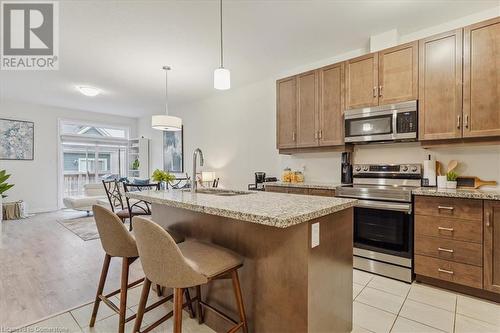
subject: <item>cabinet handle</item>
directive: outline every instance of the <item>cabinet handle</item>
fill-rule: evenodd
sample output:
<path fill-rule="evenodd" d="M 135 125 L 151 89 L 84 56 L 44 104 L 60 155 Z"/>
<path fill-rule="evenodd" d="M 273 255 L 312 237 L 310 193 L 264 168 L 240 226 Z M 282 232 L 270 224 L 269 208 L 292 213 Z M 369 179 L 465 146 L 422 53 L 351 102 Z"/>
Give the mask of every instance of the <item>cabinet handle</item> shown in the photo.
<path fill-rule="evenodd" d="M 314 139 L 318 139 L 319 136 L 318 131 L 315 131 L 314 135 Z"/>
<path fill-rule="evenodd" d="M 460 129 L 461 127 L 461 117 L 459 114 L 457 117 L 457 129 Z"/>
<path fill-rule="evenodd" d="M 486 212 L 485 220 L 486 224 L 486 227 L 490 227 L 491 225 L 491 216 L 490 212 Z"/>
<path fill-rule="evenodd" d="M 438 250 L 439 251 L 451 253 L 454 253 L 454 250 L 452 249 L 447 249 L 439 247 Z"/>
<path fill-rule="evenodd" d="M 444 227 L 439 226 L 438 229 L 438 230 L 445 231 L 453 232 L 454 230 L 454 228 L 450 228 Z"/>
<path fill-rule="evenodd" d="M 448 274 L 452 275 L 455 273 L 452 271 L 439 268 L 438 271 L 439 272 Z"/>
<path fill-rule="evenodd" d="M 319 130 L 319 139 L 322 139 L 322 130 Z"/>
<path fill-rule="evenodd" d="M 295 141 L 296 141 L 296 133 L 297 132 L 293 131 L 292 136 L 292 140 Z"/>
<path fill-rule="evenodd" d="M 465 128 L 469 128 L 469 116 L 470 115 L 466 114 L 464 120 L 464 124 Z"/>
<path fill-rule="evenodd" d="M 379 97 L 382 97 L 383 93 L 383 87 L 381 84 L 379 87 Z"/>
<path fill-rule="evenodd" d="M 453 211 L 454 209 L 454 207 L 448 206 L 438 206 L 438 210 L 448 210 Z"/>
<path fill-rule="evenodd" d="M 378 93 L 377 91 L 377 87 L 375 85 L 373 88 L 373 97 L 377 97 Z"/>

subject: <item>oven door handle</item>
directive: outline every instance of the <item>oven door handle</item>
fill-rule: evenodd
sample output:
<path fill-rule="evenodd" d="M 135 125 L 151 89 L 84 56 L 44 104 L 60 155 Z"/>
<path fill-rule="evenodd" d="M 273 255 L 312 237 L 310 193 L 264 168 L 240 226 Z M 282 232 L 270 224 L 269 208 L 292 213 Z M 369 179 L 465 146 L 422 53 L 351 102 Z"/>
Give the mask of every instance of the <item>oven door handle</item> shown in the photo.
<path fill-rule="evenodd" d="M 366 200 L 358 200 L 354 207 L 365 208 L 385 210 L 404 212 L 404 213 L 411 214 L 412 211 L 412 207 L 410 203 L 400 203 L 380 201 Z"/>

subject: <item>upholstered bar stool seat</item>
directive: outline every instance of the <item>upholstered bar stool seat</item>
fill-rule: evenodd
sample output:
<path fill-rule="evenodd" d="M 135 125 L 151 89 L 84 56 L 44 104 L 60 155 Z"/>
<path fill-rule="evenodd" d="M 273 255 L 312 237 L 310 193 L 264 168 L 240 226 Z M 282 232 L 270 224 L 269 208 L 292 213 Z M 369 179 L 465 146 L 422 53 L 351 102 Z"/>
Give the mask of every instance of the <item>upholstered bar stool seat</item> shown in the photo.
<path fill-rule="evenodd" d="M 100 237 L 101 244 L 105 252 L 105 257 L 89 326 L 94 327 L 100 303 L 103 302 L 113 310 L 119 314 L 119 324 L 118 333 L 124 333 L 125 323 L 136 318 L 135 314 L 126 318 L 127 303 L 127 297 L 128 289 L 146 280 L 143 278 L 129 284 L 129 270 L 130 266 L 139 256 L 135 238 L 133 234 L 129 232 L 117 214 L 106 208 L 98 205 L 93 206 L 94 217 Z M 113 257 L 122 258 L 122 270 L 120 288 L 108 294 L 103 293 L 104 288 L 108 273 L 110 262 Z M 149 306 L 145 311 L 153 309 L 171 299 L 173 297 L 167 297 Z M 114 305 L 112 296 L 120 294 L 120 306 Z M 172 233 L 175 242 L 185 240 L 180 235 Z M 189 302 L 192 315 L 194 316 L 194 310 Z M 190 295 L 185 296 L 190 300 Z"/>
<path fill-rule="evenodd" d="M 190 266 L 197 272 L 203 275 L 208 279 L 212 278 L 236 268 L 242 266 L 243 262 L 242 258 L 235 253 L 227 249 L 218 246 L 197 241 L 185 241 L 184 243 L 178 244 L 180 251 Z"/>
<path fill-rule="evenodd" d="M 186 241 L 177 245 L 171 235 L 160 226 L 152 221 L 143 217 L 134 217 L 135 233 L 140 259 L 146 276 L 134 326 L 134 333 L 139 332 L 146 307 L 147 299 L 151 283 L 174 289 L 174 309 L 156 322 L 151 324 L 144 332 L 149 331 L 171 317 L 174 316 L 174 333 L 182 333 L 182 310 L 184 306 L 183 295 L 188 288 L 195 287 L 196 293 L 197 309 L 196 313 L 200 324 L 203 323 L 202 307 L 212 310 L 216 314 L 233 325 L 229 332 L 233 333 L 241 329 L 244 333 L 248 333 L 248 328 L 237 270 L 244 264 L 241 257 L 232 251 L 215 245 L 192 240 Z M 239 319 L 238 322 L 202 300 L 200 286 L 217 279 L 226 279 L 231 278 L 238 309 Z"/>

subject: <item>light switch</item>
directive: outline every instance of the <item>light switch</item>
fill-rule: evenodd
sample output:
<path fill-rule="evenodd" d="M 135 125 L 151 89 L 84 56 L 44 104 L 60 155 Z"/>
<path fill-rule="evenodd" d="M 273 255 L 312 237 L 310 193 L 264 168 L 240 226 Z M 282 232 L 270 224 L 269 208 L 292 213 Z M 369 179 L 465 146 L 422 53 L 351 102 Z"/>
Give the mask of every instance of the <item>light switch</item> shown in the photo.
<path fill-rule="evenodd" d="M 311 248 L 313 248 L 319 246 L 320 242 L 320 223 L 318 222 L 311 225 Z"/>

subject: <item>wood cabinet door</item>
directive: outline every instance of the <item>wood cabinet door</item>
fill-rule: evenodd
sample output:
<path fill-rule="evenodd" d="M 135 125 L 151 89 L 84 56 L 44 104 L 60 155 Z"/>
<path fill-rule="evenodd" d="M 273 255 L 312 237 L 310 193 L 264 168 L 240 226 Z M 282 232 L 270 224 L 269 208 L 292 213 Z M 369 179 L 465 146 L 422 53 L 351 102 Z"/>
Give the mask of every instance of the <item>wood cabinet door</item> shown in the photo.
<path fill-rule="evenodd" d="M 318 145 L 318 71 L 311 71 L 297 75 L 298 98 L 297 121 L 297 147 L 314 147 Z"/>
<path fill-rule="evenodd" d="M 379 86 L 378 90 L 379 96 L 379 105 L 389 104 L 394 103 L 418 99 L 418 41 L 383 50 L 379 52 Z"/>
<path fill-rule="evenodd" d="M 483 260 L 484 262 L 484 289 L 495 292 L 500 293 L 500 201 L 485 201 L 484 234 L 484 246 L 483 244 L 484 254 Z"/>
<path fill-rule="evenodd" d="M 346 108 L 348 109 L 364 107 L 377 106 L 378 104 L 378 57 L 377 53 L 373 53 L 346 61 L 345 79 L 346 99 Z"/>
<path fill-rule="evenodd" d="M 499 136 L 500 134 L 500 17 L 473 25 L 464 28 L 464 126 L 463 137 Z"/>
<path fill-rule="evenodd" d="M 462 132 L 462 29 L 453 31 L 430 37 L 419 41 L 419 140 L 434 140 L 454 138 L 461 138 Z"/>
<path fill-rule="evenodd" d="M 340 145 L 344 143 L 344 135 L 343 131 L 344 123 L 343 117 L 344 103 L 344 92 L 343 88 L 344 78 L 344 63 L 340 63 L 325 67 L 319 70 L 319 142 L 320 146 L 329 146 Z"/>
<path fill-rule="evenodd" d="M 277 89 L 276 93 L 277 103 L 277 149 L 286 148 L 294 148 L 296 145 L 297 100 L 297 80 L 295 76 L 293 77 L 287 78 L 277 81 Z"/>

